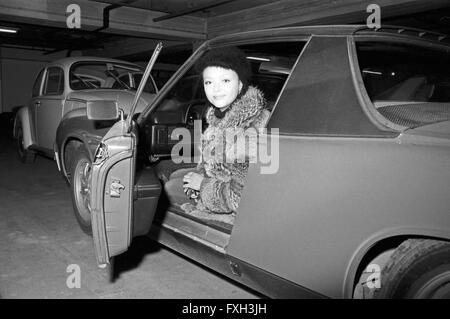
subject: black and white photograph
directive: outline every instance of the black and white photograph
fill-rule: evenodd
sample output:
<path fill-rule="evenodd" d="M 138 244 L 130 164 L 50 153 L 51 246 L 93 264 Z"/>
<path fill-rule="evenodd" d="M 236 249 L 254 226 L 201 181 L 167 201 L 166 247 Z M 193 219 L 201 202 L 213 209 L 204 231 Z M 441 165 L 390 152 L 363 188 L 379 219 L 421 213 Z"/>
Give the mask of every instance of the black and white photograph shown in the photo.
<path fill-rule="evenodd" d="M 277 299 L 450 299 L 450 0 L 0 0 L 0 299 L 115 300 L 173 300 L 164 307 L 179 318 L 250 316 L 266 318 L 274 314 Z"/>

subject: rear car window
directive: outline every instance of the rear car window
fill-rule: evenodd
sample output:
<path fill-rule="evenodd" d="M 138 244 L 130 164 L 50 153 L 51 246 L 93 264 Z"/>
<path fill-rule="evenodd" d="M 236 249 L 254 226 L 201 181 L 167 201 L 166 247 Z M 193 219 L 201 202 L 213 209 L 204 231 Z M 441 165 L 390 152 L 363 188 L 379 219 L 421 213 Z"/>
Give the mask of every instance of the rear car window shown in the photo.
<path fill-rule="evenodd" d="M 48 68 L 47 76 L 45 84 L 44 93 L 44 95 L 59 95 L 63 93 L 64 89 L 64 74 L 62 69 L 58 67 L 52 67 Z"/>
<path fill-rule="evenodd" d="M 32 92 L 32 96 L 34 97 L 39 96 L 40 92 L 42 79 L 44 74 L 44 70 L 46 69 L 42 69 L 39 73 L 37 77 L 33 86 Z"/>
<path fill-rule="evenodd" d="M 408 44 L 385 42 L 360 42 L 356 44 L 358 60 L 362 78 L 368 95 L 378 112 L 393 123 L 410 128 L 443 121 L 450 120 L 450 55 L 448 51 Z"/>
<path fill-rule="evenodd" d="M 80 62 L 73 64 L 70 70 L 69 77 L 70 86 L 72 90 L 99 89 L 131 90 L 136 91 L 142 77 L 143 71 L 137 66 L 123 64 L 112 62 L 105 62 L 89 61 L 87 62 Z M 149 80 L 144 88 L 144 92 L 153 94 L 157 91 L 153 84 L 153 81 Z M 132 83 L 129 79 L 133 79 Z"/>

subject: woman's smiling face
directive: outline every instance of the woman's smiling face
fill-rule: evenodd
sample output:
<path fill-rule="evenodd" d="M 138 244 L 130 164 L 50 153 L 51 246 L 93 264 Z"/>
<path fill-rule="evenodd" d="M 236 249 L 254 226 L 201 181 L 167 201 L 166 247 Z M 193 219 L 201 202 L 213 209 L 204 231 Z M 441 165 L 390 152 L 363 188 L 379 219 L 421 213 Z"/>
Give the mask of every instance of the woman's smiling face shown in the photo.
<path fill-rule="evenodd" d="M 203 71 L 203 81 L 205 93 L 210 103 L 211 103 L 216 107 L 221 109 L 229 106 L 236 98 L 240 92 L 243 85 L 236 72 L 232 70 L 214 66 L 208 66 Z"/>

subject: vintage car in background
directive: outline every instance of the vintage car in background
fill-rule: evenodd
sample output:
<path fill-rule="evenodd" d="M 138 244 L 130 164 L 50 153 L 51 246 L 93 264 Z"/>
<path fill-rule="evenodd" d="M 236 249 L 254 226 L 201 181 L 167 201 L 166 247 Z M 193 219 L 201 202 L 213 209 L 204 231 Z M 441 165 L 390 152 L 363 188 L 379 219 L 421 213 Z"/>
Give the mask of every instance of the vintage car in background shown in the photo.
<path fill-rule="evenodd" d="M 117 119 L 117 104 L 101 101 L 86 105 L 89 112 L 65 118 L 58 129 L 55 154 L 65 177 L 80 173 L 82 182 L 78 189 L 91 216 L 95 252 L 100 266 L 107 266 L 113 257 L 126 251 L 135 236 L 147 235 L 166 246 L 230 278 L 271 297 L 308 298 L 450 298 L 450 38 L 443 35 L 425 31 L 385 26 L 377 30 L 356 26 L 297 27 L 256 31 L 219 37 L 205 42 L 172 77 L 152 102 L 136 118 L 120 119 L 100 141 L 98 132 L 84 128 L 84 122 Z M 197 218 L 183 211 L 178 203 L 169 203 L 162 184 L 172 171 L 189 164 L 174 162 L 172 155 L 173 146 L 180 141 L 172 133 L 175 129 L 194 130 L 195 120 L 204 119 L 206 105 L 199 76 L 193 65 L 208 49 L 234 45 L 244 51 L 252 65 L 254 85 L 260 86 L 266 95 L 271 113 L 266 132 L 259 137 L 258 146 L 271 150 L 269 160 L 251 163 L 239 208 L 233 221 Z M 88 164 L 71 171 L 67 155 L 74 150 Z M 188 160 L 193 155 L 186 152 L 183 156 Z M 198 141 L 182 141 L 191 145 Z"/>
<path fill-rule="evenodd" d="M 35 81 L 32 92 L 32 96 L 27 106 L 20 108 L 17 113 L 15 119 L 13 134 L 17 141 L 17 149 L 20 159 L 25 163 L 34 161 L 36 154 L 42 154 L 47 156 L 54 157 L 54 147 L 57 127 L 63 119 L 86 115 L 86 105 L 95 101 L 114 101 L 121 110 L 127 115 L 132 101 L 136 94 L 136 90 L 144 73 L 140 66 L 124 61 L 112 59 L 86 56 L 87 57 L 70 57 L 47 64 L 39 73 Z M 71 132 L 88 145 L 97 145 L 103 136 L 115 121 L 84 121 Z M 82 226 L 86 218 L 90 221 L 90 215 L 85 212 L 87 203 L 79 201 L 80 191 L 72 189 L 86 180 L 80 180 L 81 176 L 77 175 L 79 179 L 71 184 L 75 215 Z M 151 76 L 147 81 L 139 102 L 137 111 L 144 109 L 153 99 L 158 90 L 154 81 Z M 73 169 L 68 163 L 69 176 L 78 163 L 77 169 L 86 169 L 88 155 L 80 159 L 80 154 L 74 159 L 77 144 L 72 143 L 65 153 L 65 162 L 75 160 Z M 87 139 L 84 134 L 84 130 L 88 130 L 94 134 Z"/>
<path fill-rule="evenodd" d="M 79 101 L 88 100 L 116 100 L 120 107 L 126 112 L 141 78 L 143 72 L 140 66 L 125 61 L 95 57 L 69 57 L 49 63 L 39 72 L 34 83 L 30 99 L 27 105 L 18 110 L 15 120 L 13 134 L 17 139 L 17 149 L 20 159 L 24 162 L 32 162 L 37 152 L 53 157 L 54 145 L 57 127 L 63 117 L 70 112 L 83 112 L 75 109 L 86 106 Z M 150 79 L 146 84 L 145 93 L 141 98 L 147 102 L 141 102 L 141 106 L 147 105 L 158 91 L 154 81 Z"/>

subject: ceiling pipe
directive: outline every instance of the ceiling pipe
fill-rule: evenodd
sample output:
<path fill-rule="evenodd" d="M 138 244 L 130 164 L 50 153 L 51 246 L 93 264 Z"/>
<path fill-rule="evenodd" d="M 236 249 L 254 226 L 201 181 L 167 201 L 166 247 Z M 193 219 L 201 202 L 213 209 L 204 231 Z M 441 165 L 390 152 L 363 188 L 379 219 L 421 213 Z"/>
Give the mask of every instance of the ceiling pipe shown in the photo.
<path fill-rule="evenodd" d="M 110 15 L 109 15 L 111 10 L 121 7 L 123 5 L 114 4 L 107 6 L 103 9 L 103 26 L 97 29 L 91 31 L 94 32 L 99 32 L 108 28 L 109 28 L 109 21 Z"/>
<path fill-rule="evenodd" d="M 103 30 L 109 28 L 109 23 L 110 11 L 117 8 L 121 7 L 123 5 L 114 4 L 106 6 L 103 10 L 103 26 L 97 29 L 95 29 L 89 32 L 96 33 L 98 33 Z M 57 49 L 44 53 L 44 55 L 47 55 L 55 53 L 66 50 L 68 50 L 66 56 L 69 57 L 74 50 L 80 50 L 80 48 L 70 47 L 69 48 L 59 49 Z"/>

